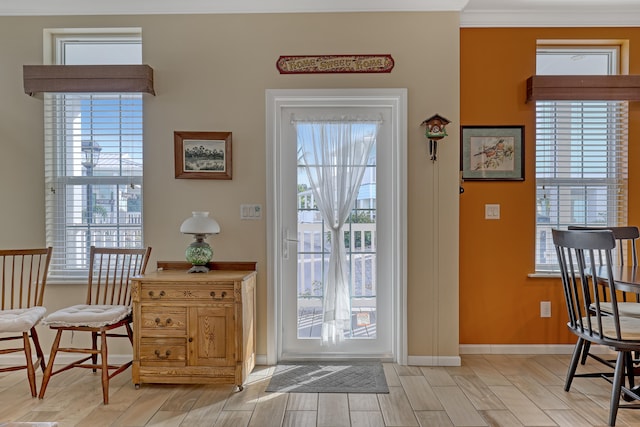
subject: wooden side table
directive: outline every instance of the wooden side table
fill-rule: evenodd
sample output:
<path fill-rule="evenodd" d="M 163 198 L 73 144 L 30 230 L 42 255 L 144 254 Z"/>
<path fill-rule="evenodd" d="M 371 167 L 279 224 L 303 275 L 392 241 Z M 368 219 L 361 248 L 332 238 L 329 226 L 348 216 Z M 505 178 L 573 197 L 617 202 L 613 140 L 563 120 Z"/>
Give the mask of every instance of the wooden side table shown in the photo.
<path fill-rule="evenodd" d="M 207 273 L 186 273 L 186 269 L 178 269 L 183 263 L 159 263 L 161 270 L 132 279 L 133 318 L 134 333 L 132 379 L 137 389 L 142 383 L 217 384 L 236 384 L 241 391 L 248 375 L 255 366 L 255 306 L 256 278 L 255 263 L 229 263 L 230 267 L 245 268 L 251 264 L 255 270 L 212 270 Z"/>

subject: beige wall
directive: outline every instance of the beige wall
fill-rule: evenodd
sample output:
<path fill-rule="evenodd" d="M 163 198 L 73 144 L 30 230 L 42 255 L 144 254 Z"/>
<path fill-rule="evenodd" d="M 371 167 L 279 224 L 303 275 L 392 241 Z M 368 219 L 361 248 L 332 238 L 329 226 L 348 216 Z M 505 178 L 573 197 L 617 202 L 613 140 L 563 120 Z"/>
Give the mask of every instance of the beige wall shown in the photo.
<path fill-rule="evenodd" d="M 145 96 L 145 175 L 144 199 L 145 243 L 153 247 L 151 266 L 158 260 L 180 260 L 191 239 L 178 233 L 180 222 L 194 210 L 207 210 L 221 223 L 222 233 L 210 239 L 217 260 L 249 260 L 258 262 L 258 353 L 266 354 L 267 290 L 266 221 L 240 221 L 239 206 L 243 203 L 259 203 L 266 207 L 265 162 L 265 90 L 292 88 L 408 88 L 408 303 L 408 328 L 409 356 L 457 356 L 458 350 L 458 234 L 459 18 L 457 13 L 288 14 L 77 17 L 0 17 L 0 194 L 0 247 L 44 245 L 44 214 L 42 100 L 26 96 L 22 90 L 22 64 L 42 64 L 42 28 L 85 27 L 142 27 L 144 62 L 154 67 L 157 96 Z M 233 131 L 233 181 L 174 179 L 173 130 Z M 390 74 L 279 75 L 274 64 L 279 55 L 303 54 L 355 54 L 392 54 L 396 65 Z M 422 121 L 437 112 L 452 121 L 447 139 L 441 141 L 437 164 L 429 160 Z M 50 310 L 82 299 L 83 289 L 67 285 L 50 284 L 45 299 Z M 43 340 L 47 347 L 52 337 L 46 333 Z"/>

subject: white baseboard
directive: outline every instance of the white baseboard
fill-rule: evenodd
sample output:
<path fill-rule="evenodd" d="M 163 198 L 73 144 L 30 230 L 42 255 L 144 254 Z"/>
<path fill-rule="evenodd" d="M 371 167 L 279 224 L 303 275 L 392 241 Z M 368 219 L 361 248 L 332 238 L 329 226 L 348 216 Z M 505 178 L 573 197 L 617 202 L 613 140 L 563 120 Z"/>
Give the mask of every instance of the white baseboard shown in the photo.
<path fill-rule="evenodd" d="M 573 344 L 542 344 L 516 345 L 494 344 L 468 344 L 459 346 L 460 355 L 465 354 L 572 354 L 575 347 Z M 605 354 L 612 353 L 608 347 L 599 345 L 592 345 L 589 351 L 595 354 Z"/>
<path fill-rule="evenodd" d="M 413 366 L 461 366 L 461 358 L 458 356 L 413 356 L 409 355 L 407 361 L 408 365 Z"/>
<path fill-rule="evenodd" d="M 534 354 L 572 354 L 575 346 L 571 344 L 533 344 L 525 345 L 485 344 L 466 344 L 458 346 L 460 355 L 503 354 L 521 355 Z M 461 366 L 461 356 L 408 356 L 408 365 L 415 366 Z M 594 354 L 614 354 L 608 347 L 599 345 L 591 345 L 590 352 Z"/>

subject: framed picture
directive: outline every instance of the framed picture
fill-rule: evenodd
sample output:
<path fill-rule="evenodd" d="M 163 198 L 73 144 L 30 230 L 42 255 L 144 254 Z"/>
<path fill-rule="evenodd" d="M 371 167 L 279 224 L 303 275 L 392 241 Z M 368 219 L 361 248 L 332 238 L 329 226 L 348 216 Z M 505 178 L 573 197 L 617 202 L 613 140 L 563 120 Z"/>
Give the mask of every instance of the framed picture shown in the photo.
<path fill-rule="evenodd" d="M 232 132 L 202 132 L 174 131 L 175 178 L 188 179 L 217 179 L 228 180 L 232 179 Z"/>
<path fill-rule="evenodd" d="M 461 126 L 461 163 L 462 179 L 467 181 L 480 180 L 511 180 L 520 181 L 524 180 L 524 126 Z"/>

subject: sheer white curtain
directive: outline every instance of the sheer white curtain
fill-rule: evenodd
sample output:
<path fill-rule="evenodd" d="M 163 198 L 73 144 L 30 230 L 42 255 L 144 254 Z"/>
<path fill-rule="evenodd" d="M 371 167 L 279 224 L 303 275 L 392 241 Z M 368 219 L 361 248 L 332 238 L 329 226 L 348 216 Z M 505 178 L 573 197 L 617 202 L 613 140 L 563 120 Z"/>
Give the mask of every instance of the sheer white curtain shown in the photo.
<path fill-rule="evenodd" d="M 345 332 L 350 329 L 350 294 L 348 268 L 346 261 L 343 227 L 354 205 L 372 148 L 375 143 L 379 125 L 379 121 L 345 120 L 294 121 L 297 130 L 299 163 L 305 167 L 315 200 L 324 222 L 330 233 L 331 250 L 327 269 L 324 280 L 322 339 L 323 344 L 334 343 L 343 340 Z"/>

